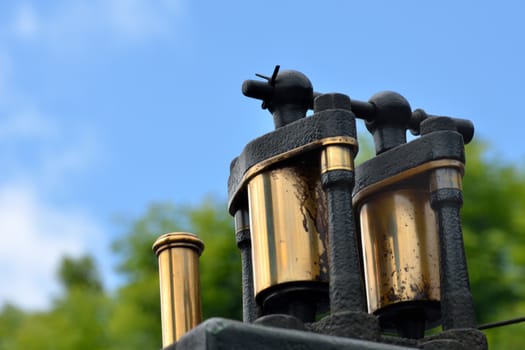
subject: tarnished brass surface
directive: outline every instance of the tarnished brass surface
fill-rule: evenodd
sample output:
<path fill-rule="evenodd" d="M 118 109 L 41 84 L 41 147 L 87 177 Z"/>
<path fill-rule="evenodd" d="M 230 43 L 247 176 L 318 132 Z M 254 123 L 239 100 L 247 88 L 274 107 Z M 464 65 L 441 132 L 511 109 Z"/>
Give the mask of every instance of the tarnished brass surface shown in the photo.
<path fill-rule="evenodd" d="M 431 174 L 430 179 L 430 193 L 438 189 L 448 188 L 452 188 L 462 190 L 462 172 L 455 168 L 449 167 L 447 168 L 438 168 L 434 170 Z"/>
<path fill-rule="evenodd" d="M 452 168 L 457 169 L 461 177 L 464 172 L 464 164 L 458 160 L 448 159 L 442 159 L 425 163 L 418 166 L 399 173 L 384 180 L 373 184 L 362 189 L 353 196 L 353 201 L 354 207 L 364 198 L 374 193 L 376 193 L 388 187 L 413 178 L 430 170 L 438 170 L 443 168 L 447 169 Z"/>
<path fill-rule="evenodd" d="M 323 173 L 334 170 L 354 170 L 354 163 L 353 158 L 352 149 L 347 146 L 341 145 L 329 145 L 324 147 L 321 153 L 321 173 Z"/>
<path fill-rule="evenodd" d="M 367 291 L 368 307 L 370 312 L 380 312 L 383 308 L 405 301 L 440 301 L 439 251 L 439 240 L 437 222 L 434 212 L 430 206 L 430 193 L 439 188 L 460 188 L 464 167 L 462 162 L 450 159 L 443 159 L 425 163 L 363 188 L 353 196 L 353 202 L 358 214 L 360 225 L 366 287 Z"/>
<path fill-rule="evenodd" d="M 256 296 L 265 289 L 275 285 L 287 282 L 307 281 L 328 282 L 327 251 L 327 221 L 326 202 L 319 178 L 320 174 L 319 165 L 313 166 L 301 166 L 284 167 L 266 171 L 253 177 L 248 184 L 248 191 L 250 214 L 250 223 L 252 239 L 252 251 L 254 275 L 254 290 Z"/>
<path fill-rule="evenodd" d="M 290 160 L 289 159 L 303 155 L 308 152 L 316 151 L 323 147 L 331 145 L 338 145 L 347 147 L 351 149 L 353 154 L 357 154 L 358 144 L 356 138 L 345 136 L 337 136 L 333 137 L 329 137 L 317 140 L 313 142 L 297 147 L 264 160 L 254 165 L 247 170 L 243 176 L 239 188 L 244 188 L 255 175 L 275 166 L 279 163 Z M 231 202 L 227 204 L 230 206 Z M 231 201 L 233 197 L 229 199 Z"/>
<path fill-rule="evenodd" d="M 163 348 L 175 342 L 184 334 L 196 326 L 202 321 L 200 291 L 199 257 L 204 247 L 203 242 L 194 234 L 183 232 L 177 232 L 161 235 L 153 245 L 153 250 L 158 257 L 159 265 L 161 306 L 162 336 Z"/>
<path fill-rule="evenodd" d="M 375 312 L 384 307 L 398 302 L 422 300 L 440 301 L 439 246 L 437 227 L 435 215 L 429 203 L 429 196 L 428 191 L 420 189 L 401 188 L 388 190 L 378 193 L 363 201 L 360 207 L 360 221 L 366 285 L 369 312 Z"/>

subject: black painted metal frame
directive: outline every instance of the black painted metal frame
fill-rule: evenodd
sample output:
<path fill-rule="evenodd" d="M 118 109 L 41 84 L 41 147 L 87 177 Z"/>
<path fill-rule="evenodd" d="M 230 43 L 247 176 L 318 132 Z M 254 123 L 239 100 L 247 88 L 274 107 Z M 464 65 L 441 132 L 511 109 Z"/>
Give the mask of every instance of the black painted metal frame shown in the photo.
<path fill-rule="evenodd" d="M 376 317 L 366 312 L 366 299 L 352 199 L 353 193 L 396 174 L 433 160 L 452 159 L 465 163 L 464 145 L 472 139 L 474 128 L 469 120 L 431 116 L 420 110 L 412 111 L 407 101 L 399 94 L 386 92 L 374 95 L 369 102 L 351 101 L 345 94 L 315 94 L 307 77 L 297 71 L 282 71 L 277 67 L 271 77 L 264 77 L 268 82 L 248 80 L 243 85 L 243 94 L 263 101 L 263 107 L 272 113 L 277 129 L 250 142 L 239 156 L 233 160 L 228 185 L 230 214 L 235 215 L 237 244 L 241 252 L 243 277 L 243 323 L 220 319 L 208 320 L 184 336 L 170 348 L 179 350 L 230 349 L 377 349 L 406 349 L 410 348 L 483 350 L 487 348 L 485 336 L 477 330 L 463 245 L 460 217 L 462 195 L 459 189 L 439 189 L 431 194 L 431 203 L 438 220 L 440 237 L 441 305 L 443 333 L 415 340 L 382 334 Z M 253 166 L 268 159 L 323 138 L 338 136 L 356 137 L 355 118 L 365 119 L 367 128 L 373 136 L 377 155 L 352 171 L 348 170 L 330 171 L 322 175 L 321 182 L 327 196 L 329 231 L 330 314 L 316 322 L 306 324 L 289 315 L 262 315 L 260 306 L 254 301 L 249 217 L 244 177 Z M 406 142 L 406 130 L 422 136 L 410 142 Z M 307 111 L 314 107 L 314 115 L 306 117 Z"/>

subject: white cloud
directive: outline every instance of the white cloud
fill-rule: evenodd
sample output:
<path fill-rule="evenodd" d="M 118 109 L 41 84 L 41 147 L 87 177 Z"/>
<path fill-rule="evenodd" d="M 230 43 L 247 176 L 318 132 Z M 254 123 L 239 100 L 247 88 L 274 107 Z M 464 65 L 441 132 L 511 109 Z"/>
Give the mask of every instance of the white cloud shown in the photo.
<path fill-rule="evenodd" d="M 129 38 L 141 38 L 153 35 L 161 35 L 170 32 L 171 28 L 170 22 L 172 21 L 171 15 L 175 15 L 177 7 L 173 6 L 176 2 L 174 1 L 155 2 L 142 0 L 115 0 L 107 2 L 107 20 L 108 26 L 113 28 L 117 34 L 123 35 Z"/>
<path fill-rule="evenodd" d="M 0 305 L 4 302 L 9 301 L 26 308 L 43 308 L 49 305 L 51 295 L 56 295 L 58 291 L 56 272 L 60 258 L 65 254 L 75 256 L 88 252 L 99 256 L 110 246 L 100 224 L 81 208 L 54 204 L 53 200 L 57 195 L 68 197 L 74 190 L 74 181 L 87 173 L 97 159 L 99 142 L 88 128 L 66 126 L 33 110 L 26 110 L 0 120 L 0 161 L 2 168 L 0 175 L 0 236 L 2 240 L 0 247 L 0 277 L 8 288 L 0 288 Z"/>
<path fill-rule="evenodd" d="M 36 35 L 39 26 L 36 12 L 34 8 L 31 4 L 27 3 L 22 3 L 15 11 L 12 24 L 12 29 L 16 35 L 25 39 L 34 37 Z"/>
<path fill-rule="evenodd" d="M 0 273 L 5 287 L 0 289 L 0 300 L 13 302 L 25 308 L 43 308 L 49 305 L 50 295 L 58 293 L 58 286 L 55 273 L 61 257 L 65 254 L 76 256 L 86 251 L 92 240 L 103 240 L 102 230 L 85 214 L 77 210 L 51 207 L 40 198 L 38 192 L 28 184 L 6 183 L 0 186 L 0 232 L 2 239 L 0 246 Z"/>
<path fill-rule="evenodd" d="M 0 288 L 0 305 L 7 300 L 27 308 L 41 308 L 49 305 L 49 296 L 57 293 L 56 268 L 63 254 L 76 255 L 86 252 L 95 254 L 98 261 L 107 264 L 102 258 L 109 246 L 107 235 L 102 235 L 103 227 L 73 197 L 80 180 L 84 180 L 95 164 L 99 164 L 103 142 L 97 138 L 98 133 L 86 125 L 78 125 L 79 119 L 73 115 L 61 119 L 42 114 L 30 96 L 24 96 L 24 91 L 16 91 L 10 82 L 16 78 L 17 61 L 9 55 L 15 46 L 32 45 L 40 56 L 50 49 L 54 53 L 84 53 L 88 51 L 102 51 L 106 48 L 140 44 L 152 38 L 171 38 L 176 35 L 177 23 L 182 13 L 181 0 L 59 0 L 51 2 L 40 2 L 28 0 L 16 4 L 9 17 L 11 21 L 0 25 L 0 34 L 3 40 L 0 44 L 0 201 L 0 277 L 5 288 Z M 68 206 L 58 203 L 65 198 Z M 103 271 L 106 279 L 112 272 Z"/>
<path fill-rule="evenodd" d="M 7 142 L 19 140 L 21 139 L 25 141 L 52 137 L 57 131 L 57 127 L 51 120 L 42 118 L 35 111 L 27 110 L 24 111 L 20 110 L 15 116 L 5 117 L 0 121 L 0 144 Z"/>
<path fill-rule="evenodd" d="M 7 99 L 8 91 L 8 79 L 11 72 L 11 63 L 6 49 L 3 49 L 0 45 L 0 106 L 4 105 Z"/>
<path fill-rule="evenodd" d="M 96 133 L 92 131 L 86 127 L 84 129 L 68 130 L 68 134 L 74 137 L 68 138 L 49 148 L 44 148 L 41 154 L 40 169 L 40 177 L 43 183 L 49 188 L 66 187 L 67 180 L 73 175 L 82 175 L 88 173 L 96 163 L 100 161 L 101 147 L 102 141 L 96 137 Z M 60 135 L 64 136 L 65 132 Z"/>
<path fill-rule="evenodd" d="M 162 0 L 158 1 L 140 0 L 78 0 L 68 1 L 62 0 L 47 5 L 45 9 L 41 6 L 37 7 L 28 3 L 19 4 L 12 18 L 11 30 L 18 38 L 27 39 L 38 38 L 39 44 L 47 45 L 54 49 L 66 50 L 106 43 L 132 43 L 141 42 L 152 37 L 173 35 L 175 31 L 175 26 L 182 13 L 181 0 Z"/>
<path fill-rule="evenodd" d="M 24 110 L 20 109 L 17 113 L 0 120 L 0 162 L 5 165 L 3 171 L 0 175 L 0 181 L 5 181 L 14 178 L 37 184 L 41 193 L 48 189 L 55 190 L 58 185 L 61 189 L 66 188 L 71 176 L 80 175 L 87 171 L 99 160 L 100 150 L 102 143 L 97 134 L 90 126 L 74 123 L 66 126 L 54 119 L 43 115 L 33 109 L 27 108 Z M 71 116 L 72 120 L 78 119 Z"/>

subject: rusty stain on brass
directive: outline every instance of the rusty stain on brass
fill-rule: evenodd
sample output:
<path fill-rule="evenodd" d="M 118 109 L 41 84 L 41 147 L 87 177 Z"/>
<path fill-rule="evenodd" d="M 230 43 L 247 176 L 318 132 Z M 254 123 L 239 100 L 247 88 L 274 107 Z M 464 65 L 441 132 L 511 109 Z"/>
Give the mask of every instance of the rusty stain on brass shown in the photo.
<path fill-rule="evenodd" d="M 403 184 L 397 187 L 389 187 L 362 199 L 358 206 L 361 232 L 368 306 L 370 312 L 376 312 L 385 307 L 399 302 L 420 300 L 439 301 L 440 293 L 439 261 L 435 258 L 439 256 L 438 233 L 435 215 L 429 203 L 428 180 L 428 176 L 411 180 L 412 188 Z"/>
<path fill-rule="evenodd" d="M 286 282 L 304 281 L 327 282 L 328 278 L 327 257 L 327 221 L 326 202 L 320 182 L 320 175 L 319 162 L 310 164 L 290 165 L 267 170 L 253 177 L 248 184 L 248 194 L 250 214 L 250 227 L 252 238 L 252 254 L 254 274 L 254 287 L 256 296 L 269 287 Z"/>
<path fill-rule="evenodd" d="M 356 138 L 348 136 L 335 136 L 316 140 L 310 143 L 295 148 L 283 153 L 278 154 L 254 165 L 247 170 L 243 176 L 240 182 L 239 188 L 245 188 L 249 182 L 253 177 L 270 169 L 273 169 L 291 160 L 300 157 L 305 154 L 310 153 L 320 157 L 319 150 L 325 147 L 336 145 L 346 147 L 350 149 L 353 155 L 357 153 L 358 147 L 358 143 Z M 352 167 L 353 165 L 353 157 L 352 159 Z M 227 204 L 230 206 L 231 202 Z"/>

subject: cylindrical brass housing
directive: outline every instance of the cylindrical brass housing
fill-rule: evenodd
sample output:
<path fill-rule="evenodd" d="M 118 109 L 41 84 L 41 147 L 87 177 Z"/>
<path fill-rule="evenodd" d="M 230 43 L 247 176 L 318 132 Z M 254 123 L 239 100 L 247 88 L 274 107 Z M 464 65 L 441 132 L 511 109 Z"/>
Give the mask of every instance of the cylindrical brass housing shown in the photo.
<path fill-rule="evenodd" d="M 462 162 L 451 159 L 442 159 L 425 163 L 398 173 L 360 189 L 353 197 L 354 207 L 358 215 L 360 228 L 364 270 L 369 312 L 379 315 L 383 327 L 389 329 L 398 327 L 399 323 L 415 317 L 426 323 L 426 328 L 436 325 L 440 318 L 440 261 L 439 230 L 436 215 L 430 204 L 431 192 L 441 188 L 454 188 L 461 189 L 461 180 L 464 166 Z"/>
<path fill-rule="evenodd" d="M 440 297 L 439 253 L 439 240 L 435 215 L 430 205 L 428 191 L 415 188 L 400 188 L 380 192 L 363 201 L 360 207 L 360 223 L 362 238 L 363 253 L 369 312 L 381 313 L 384 308 L 400 302 L 429 301 L 439 301 Z"/>
<path fill-rule="evenodd" d="M 163 348 L 178 340 L 181 336 L 200 323 L 202 319 L 201 310 L 199 266 L 199 257 L 204 248 L 203 242 L 194 234 L 183 232 L 176 232 L 161 235 L 153 245 L 153 250 L 158 257 L 159 265 L 161 308 L 162 338 Z"/>
<path fill-rule="evenodd" d="M 321 173 L 325 173 L 329 171 L 338 170 L 347 170 L 351 171 L 354 170 L 354 159 L 353 154 L 354 150 L 346 145 L 328 145 L 323 148 L 321 155 Z"/>
<path fill-rule="evenodd" d="M 255 295 L 258 300 L 270 287 L 290 282 L 328 284 L 327 248 L 327 222 L 326 201 L 320 182 L 320 169 L 318 164 L 310 166 L 294 165 L 268 170 L 253 177 L 248 184 L 248 191 L 252 245 Z"/>

